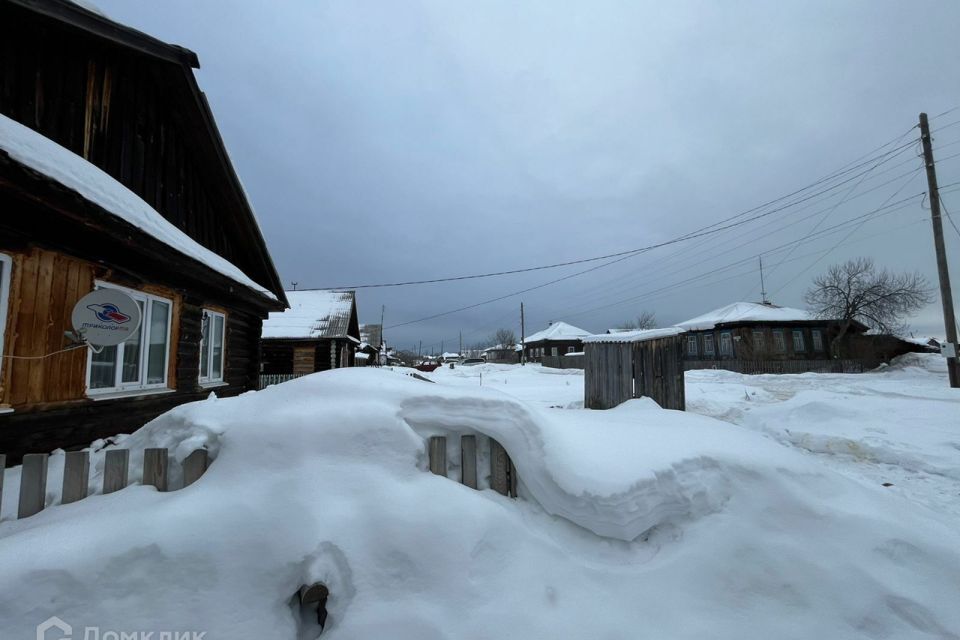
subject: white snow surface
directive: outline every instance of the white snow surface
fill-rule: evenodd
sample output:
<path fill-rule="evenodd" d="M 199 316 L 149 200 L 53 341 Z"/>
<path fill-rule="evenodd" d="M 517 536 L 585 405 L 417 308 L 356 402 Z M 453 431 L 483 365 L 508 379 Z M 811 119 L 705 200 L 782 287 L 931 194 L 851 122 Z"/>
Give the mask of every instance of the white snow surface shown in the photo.
<path fill-rule="evenodd" d="M 71 190 L 115 216 L 136 227 L 182 254 L 193 259 L 268 298 L 276 300 L 276 296 L 265 287 L 255 282 L 229 261 L 198 243 L 171 223 L 138 196 L 102 170 L 65 148 L 35 131 L 5 116 L 0 115 L 0 148 L 16 161 L 44 175 Z"/>
<path fill-rule="evenodd" d="M 684 333 L 684 329 L 677 327 L 668 327 L 655 329 L 639 330 L 619 331 L 615 333 L 599 334 L 591 335 L 583 338 L 583 343 L 629 343 L 640 342 L 674 336 Z"/>
<path fill-rule="evenodd" d="M 735 302 L 678 324 L 676 326 L 686 330 L 709 330 L 722 323 L 757 321 L 782 322 L 811 320 L 815 318 L 808 311 L 792 308 L 748 302 Z"/>
<path fill-rule="evenodd" d="M 525 337 L 524 343 L 531 343 L 541 341 L 558 340 L 568 340 L 586 337 L 591 333 L 564 322 L 553 322 L 546 328 L 531 335 Z"/>
<path fill-rule="evenodd" d="M 329 336 L 328 331 L 332 323 L 338 328 L 347 324 L 343 319 L 350 317 L 354 298 L 353 292 L 325 290 L 310 290 L 306 291 L 285 291 L 290 307 L 283 312 L 270 312 L 268 317 L 262 324 L 262 338 L 301 338 L 342 337 L 346 335 L 345 331 L 336 331 L 337 335 Z"/>
<path fill-rule="evenodd" d="M 960 565 L 957 517 L 827 467 L 816 454 L 791 450 L 765 429 L 749 429 L 696 414 L 661 410 L 651 400 L 633 400 L 611 411 L 582 410 L 583 371 L 487 364 L 426 374 L 435 384 L 414 380 L 405 369 L 337 369 L 228 399 L 211 399 L 175 408 L 117 444 L 131 448 L 168 446 L 179 461 L 197 446 L 207 446 L 214 460 L 206 474 L 190 488 L 163 493 L 141 486 L 48 509 L 27 520 L 0 522 L 0 638 L 34 637 L 34 625 L 54 614 L 75 626 L 122 630 L 206 630 L 208 639 L 316 638 L 318 630 L 289 605 L 300 584 L 323 580 L 331 589 L 327 638 L 464 639 L 499 638 L 710 639 L 775 638 L 960 638 Z M 459 434 L 493 436 L 507 448 L 519 471 L 521 497 L 515 500 L 461 486 L 455 464 L 449 479 L 427 473 L 426 438 L 446 434 L 451 461 Z M 696 384 L 717 408 L 736 405 L 743 381 L 724 382 L 722 372 L 711 372 Z M 923 389 L 944 376 L 921 363 L 874 375 Z M 891 392 L 852 397 L 848 411 L 866 413 L 877 397 L 911 406 Z M 784 396 L 756 388 L 751 402 L 775 408 Z M 94 454 L 92 486 L 99 485 L 103 451 Z M 865 383 L 869 375 L 847 376 L 851 391 Z M 956 413 L 956 400 L 945 393 L 937 401 Z"/>

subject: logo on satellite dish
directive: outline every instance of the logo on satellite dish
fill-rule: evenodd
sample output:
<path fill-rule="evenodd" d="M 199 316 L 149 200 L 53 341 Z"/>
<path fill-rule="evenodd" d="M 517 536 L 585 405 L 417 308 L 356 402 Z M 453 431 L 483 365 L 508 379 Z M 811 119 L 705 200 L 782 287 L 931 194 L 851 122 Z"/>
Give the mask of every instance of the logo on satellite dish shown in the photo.
<path fill-rule="evenodd" d="M 87 305 L 87 309 L 93 311 L 98 319 L 103 322 L 121 324 L 128 322 L 131 318 L 131 316 L 120 311 L 116 305 L 108 303 L 106 304 L 95 304 Z"/>

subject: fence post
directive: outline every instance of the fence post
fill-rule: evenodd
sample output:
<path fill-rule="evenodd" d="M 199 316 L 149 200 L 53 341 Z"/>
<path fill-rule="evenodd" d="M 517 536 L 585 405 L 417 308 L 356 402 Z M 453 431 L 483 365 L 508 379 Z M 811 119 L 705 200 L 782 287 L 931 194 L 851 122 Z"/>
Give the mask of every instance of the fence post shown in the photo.
<path fill-rule="evenodd" d="M 429 441 L 428 448 L 429 466 L 432 473 L 446 477 L 447 476 L 446 453 L 446 437 L 442 436 L 430 436 Z"/>
<path fill-rule="evenodd" d="M 0 514 L 2 514 L 2 502 L 4 474 L 6 458 L 5 454 L 0 454 Z"/>
<path fill-rule="evenodd" d="M 474 489 L 478 488 L 477 477 L 476 435 L 463 435 L 460 440 L 461 444 L 461 480 L 462 484 Z"/>
<path fill-rule="evenodd" d="M 89 453 L 85 451 L 66 452 L 63 480 L 61 504 L 68 504 L 87 497 L 89 477 Z"/>
<path fill-rule="evenodd" d="M 21 473 L 21 480 L 19 496 L 18 518 L 22 519 L 33 515 L 44 509 L 45 504 L 46 490 L 47 464 L 48 458 L 47 454 L 26 454 L 23 458 Z"/>
<path fill-rule="evenodd" d="M 156 487 L 159 492 L 167 491 L 167 482 L 168 476 L 167 472 L 168 452 L 166 448 L 151 448 L 145 450 L 144 455 L 142 484 Z"/>
<path fill-rule="evenodd" d="M 104 495 L 123 489 L 127 486 L 129 465 L 129 450 L 125 449 L 115 449 L 106 451 L 105 458 L 103 480 L 103 489 L 102 491 Z"/>
<path fill-rule="evenodd" d="M 510 490 L 509 471 L 510 461 L 505 449 L 495 440 L 490 438 L 491 488 L 501 494 L 507 496 Z"/>
<path fill-rule="evenodd" d="M 197 449 L 190 454 L 183 462 L 183 487 L 188 486 L 201 477 L 205 472 L 208 466 L 208 453 L 206 449 Z"/>

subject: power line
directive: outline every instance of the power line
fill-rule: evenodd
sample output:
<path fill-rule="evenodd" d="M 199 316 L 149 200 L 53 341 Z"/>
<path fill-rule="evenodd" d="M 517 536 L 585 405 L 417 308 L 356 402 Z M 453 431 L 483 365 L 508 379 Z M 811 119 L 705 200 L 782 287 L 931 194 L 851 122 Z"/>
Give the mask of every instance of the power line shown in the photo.
<path fill-rule="evenodd" d="M 353 290 L 367 288 L 380 288 L 431 284 L 510 275 L 570 266 L 636 254 L 702 236 L 711 231 L 720 231 L 764 217 L 791 207 L 838 188 L 871 171 L 871 169 L 856 174 L 836 184 L 765 213 L 725 226 L 720 226 L 792 197 L 857 169 L 876 160 L 896 153 L 912 145 L 913 141 L 887 151 L 880 155 L 838 171 L 790 193 L 714 223 L 664 242 L 637 248 L 604 255 L 538 266 L 460 276 L 382 283 L 324 287 L 318 287 L 313 289 L 340 289 Z M 903 138 L 904 133 L 898 138 L 877 148 L 881 149 Z"/>

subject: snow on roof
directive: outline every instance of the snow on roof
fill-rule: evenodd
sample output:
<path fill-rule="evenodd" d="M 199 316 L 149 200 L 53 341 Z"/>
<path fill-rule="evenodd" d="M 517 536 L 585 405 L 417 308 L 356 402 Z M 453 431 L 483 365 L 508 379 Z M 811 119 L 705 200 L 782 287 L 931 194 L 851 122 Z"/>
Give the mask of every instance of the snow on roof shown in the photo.
<path fill-rule="evenodd" d="M 445 352 L 440 356 L 446 359 L 447 358 L 460 358 L 460 353 Z"/>
<path fill-rule="evenodd" d="M 15 161 L 53 180 L 168 246 L 264 296 L 276 300 L 276 296 L 266 288 L 255 282 L 229 261 L 198 243 L 171 223 L 133 192 L 96 166 L 37 132 L 5 116 L 0 115 L 0 150 L 5 152 Z"/>
<path fill-rule="evenodd" d="M 288 338 L 292 339 L 329 338 L 348 338 L 355 294 L 351 291 L 311 290 L 307 291 L 291 291 L 285 292 L 291 308 L 281 312 L 271 312 L 268 318 L 263 322 L 262 337 L 266 339 Z"/>
<path fill-rule="evenodd" d="M 589 332 L 563 322 L 553 322 L 545 329 L 528 336 L 524 340 L 524 344 L 542 341 L 551 341 L 574 340 L 590 335 Z"/>
<path fill-rule="evenodd" d="M 667 337 L 675 336 L 685 332 L 685 330 L 679 327 L 657 328 L 656 329 L 625 331 L 615 333 L 599 334 L 588 336 L 583 339 L 584 343 L 629 343 L 640 342 Z"/>
<path fill-rule="evenodd" d="M 679 323 L 675 326 L 688 330 L 709 330 L 720 324 L 738 322 L 756 322 L 760 321 L 777 322 L 805 321 L 815 319 L 813 315 L 804 310 L 767 304 L 744 302 L 736 302 L 683 322 Z"/>

